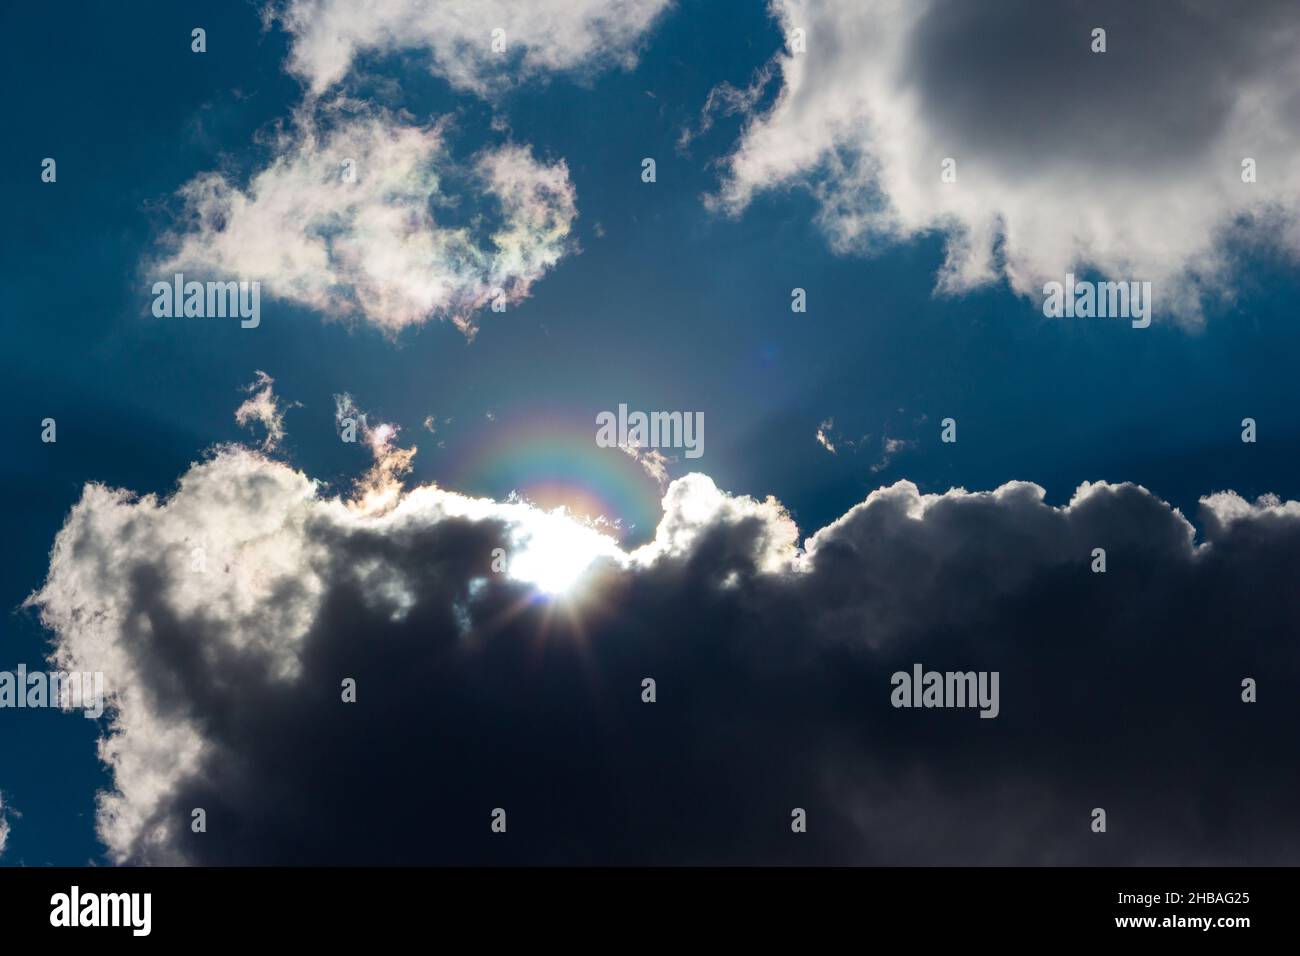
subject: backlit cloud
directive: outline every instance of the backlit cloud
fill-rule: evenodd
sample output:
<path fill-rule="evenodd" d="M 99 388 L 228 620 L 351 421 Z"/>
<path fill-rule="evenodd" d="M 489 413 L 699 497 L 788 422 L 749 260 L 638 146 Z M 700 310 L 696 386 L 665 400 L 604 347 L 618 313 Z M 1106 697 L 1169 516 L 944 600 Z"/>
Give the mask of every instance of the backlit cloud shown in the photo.
<path fill-rule="evenodd" d="M 905 480 L 880 489 L 805 541 L 779 501 L 730 495 L 700 473 L 670 483 L 654 541 L 629 553 L 591 526 L 525 503 L 473 498 L 429 485 L 407 489 L 390 473 L 383 508 L 362 507 L 263 452 L 225 445 L 190 468 L 167 498 L 88 485 L 56 538 L 46 583 L 30 600 L 54 635 L 54 663 L 65 669 L 103 671 L 113 695 L 108 733 L 99 745 L 113 784 L 99 799 L 98 831 L 113 860 L 162 863 L 470 862 L 625 863 L 1277 863 L 1300 853 L 1294 751 L 1300 739 L 1285 689 L 1300 677 L 1294 630 L 1300 603 L 1288 577 L 1300 556 L 1300 504 L 1219 493 L 1202 499 L 1201 538 L 1180 512 L 1134 484 L 1083 484 L 1069 503 L 1049 505 L 1040 486 L 1014 481 L 992 491 L 924 494 Z M 1001 672 L 1001 714 L 993 721 L 962 711 L 891 708 L 890 675 L 919 663 L 935 668 Z M 365 426 L 376 458 L 394 451 L 388 426 Z M 491 808 L 507 808 L 511 840 L 493 842 Z M 1107 808 L 1112 831 L 1100 838 L 1087 827 L 1093 807 Z M 809 811 L 808 834 L 791 837 L 791 807 Z M 1259 679 L 1259 703 L 1242 703 L 1241 680 Z M 189 829 L 194 807 L 207 810 L 207 833 Z M 1094 548 L 1106 549 L 1107 572 L 1093 573 Z M 646 677 L 658 684 L 655 704 L 640 699 Z M 196 541 L 205 542 L 205 570 L 191 561 Z M 340 698 L 347 679 L 356 681 L 356 703 Z"/>
<path fill-rule="evenodd" d="M 540 163 L 528 148 L 516 145 L 483 148 L 468 165 L 457 164 L 446 152 L 446 125 L 417 126 L 389 112 L 342 106 L 316 114 L 300 109 L 290 129 L 279 135 L 274 159 L 242 185 L 220 172 L 201 173 L 182 188 L 187 220 L 163 242 L 165 250 L 151 266 L 161 277 L 185 270 L 260 281 L 267 295 L 333 315 L 359 315 L 390 334 L 431 320 L 447 319 L 471 335 L 481 310 L 523 301 L 535 283 L 570 250 L 569 233 L 576 214 L 576 196 L 564 162 Z M 443 187 L 448 179 L 459 184 L 451 193 Z"/>
<path fill-rule="evenodd" d="M 277 448 L 284 435 L 284 411 L 273 391 L 274 380 L 264 372 L 258 370 L 254 381 L 244 390 L 251 395 L 236 409 L 235 418 L 238 425 L 248 426 L 255 422 L 261 425 L 266 433 L 261 447 L 265 451 L 271 451 Z"/>
<path fill-rule="evenodd" d="M 936 283 L 941 292 L 959 293 L 1003 278 L 1022 295 L 1039 298 L 1045 283 L 1092 269 L 1115 279 L 1153 282 L 1157 310 L 1196 322 L 1208 295 L 1231 294 L 1234 243 L 1274 244 L 1292 256 L 1300 251 L 1300 124 L 1300 24 L 1290 3 L 1276 0 L 1254 4 L 1248 17 L 1231 6 L 1190 1 L 1046 4 L 1025 0 L 990 5 L 944 0 L 773 0 L 771 10 L 788 42 L 750 91 L 712 98 L 703 126 L 718 112 L 738 109 L 748 117 L 712 204 L 738 214 L 761 192 L 801 185 L 817 199 L 817 218 L 835 251 L 859 253 L 937 232 L 948 249 Z M 1093 29 L 1106 30 L 1106 53 L 1093 53 Z M 778 86 L 769 106 L 755 94 L 771 80 Z M 1257 181 L 1243 183 L 1243 162 L 1256 169 Z M 947 159 L 956 181 L 940 178 Z"/>
<path fill-rule="evenodd" d="M 4 851 L 10 831 L 10 825 L 7 818 L 3 795 L 0 795 L 0 856 Z"/>

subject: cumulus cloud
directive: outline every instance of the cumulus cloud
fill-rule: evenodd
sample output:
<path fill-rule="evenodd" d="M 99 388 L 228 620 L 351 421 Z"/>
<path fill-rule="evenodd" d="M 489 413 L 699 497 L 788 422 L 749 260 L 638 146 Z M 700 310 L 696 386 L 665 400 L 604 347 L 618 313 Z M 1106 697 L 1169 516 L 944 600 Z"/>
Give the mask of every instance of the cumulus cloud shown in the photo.
<path fill-rule="evenodd" d="M 955 294 L 1004 278 L 1016 292 L 1039 298 L 1044 283 L 1090 269 L 1115 279 L 1152 281 L 1157 311 L 1199 321 L 1207 297 L 1231 293 L 1233 250 L 1238 240 L 1273 243 L 1292 255 L 1300 251 L 1300 124 L 1300 23 L 1285 0 L 1255 3 L 1248 18 L 1230 6 L 1185 0 L 1048 5 L 1029 0 L 986 5 L 947 0 L 773 0 L 771 7 L 788 43 L 745 95 L 729 90 L 713 106 L 742 110 L 748 118 L 712 203 L 737 214 L 760 192 L 803 185 L 815 195 L 819 222 L 837 252 L 864 252 L 932 232 L 944 235 L 947 249 L 936 287 Z M 1107 30 L 1107 52 L 1092 53 L 1092 29 Z M 768 107 L 758 105 L 769 75 L 780 85 Z M 941 182 L 941 162 L 955 159 L 956 182 Z M 1259 180 L 1244 184 L 1242 162 L 1256 160 Z M 807 52 L 795 52 L 796 30 L 802 30 Z"/>
<path fill-rule="evenodd" d="M 632 552 L 566 514 L 424 486 L 406 490 L 394 472 L 382 507 L 359 506 L 367 491 L 334 498 L 309 476 L 257 450 L 223 445 L 188 470 L 168 498 L 88 484 L 55 540 L 47 582 L 29 599 L 54 637 L 52 664 L 106 674 L 109 727 L 98 748 L 113 783 L 99 798 L 97 828 L 112 861 L 162 863 L 1287 863 L 1300 857 L 1296 721 L 1287 691 L 1300 676 L 1294 633 L 1300 601 L 1288 575 L 1300 556 L 1300 503 L 1217 492 L 1201 501 L 1201 538 L 1180 512 L 1134 484 L 1084 484 L 1066 505 L 1047 504 L 1042 487 L 1014 481 L 991 492 L 924 494 L 905 480 L 880 489 L 805 541 L 779 501 L 730 495 L 699 473 L 670 483 L 655 540 Z M 890 675 L 918 663 L 939 670 L 998 670 L 1002 713 L 988 721 L 969 711 L 892 709 Z M 377 461 L 393 451 L 391 426 L 363 426 Z M 494 840 L 488 825 L 492 808 L 507 808 L 511 840 Z M 809 811 L 809 831 L 796 839 L 789 831 L 791 807 Z M 1091 808 L 1107 808 L 1110 832 L 1090 833 Z M 1259 703 L 1242 703 L 1240 680 L 1258 679 Z M 207 810 L 208 833 L 190 832 L 192 808 Z M 1090 570 L 1095 547 L 1107 549 L 1107 573 Z M 206 542 L 205 569 L 190 562 L 194 541 Z M 644 678 L 656 680 L 657 702 L 641 702 Z M 356 680 L 357 702 L 343 703 L 341 685 Z"/>
<path fill-rule="evenodd" d="M 577 213 L 575 193 L 564 162 L 540 163 L 526 147 L 511 144 L 486 148 L 467 164 L 456 163 L 447 153 L 445 123 L 419 127 L 387 111 L 337 104 L 319 111 L 300 108 L 290 126 L 277 137 L 275 158 L 242 186 L 220 171 L 201 174 L 181 188 L 187 222 L 163 240 L 164 251 L 151 266 L 159 275 L 188 270 L 259 280 L 269 295 L 334 315 L 358 315 L 391 334 L 434 319 L 448 319 L 472 335 L 478 311 L 489 305 L 516 303 L 570 250 L 569 233 Z M 451 221 L 457 206 L 465 209 L 460 223 Z"/>
<path fill-rule="evenodd" d="M 554 73 L 633 65 L 639 43 L 671 0 L 463 0 L 374 0 L 361 6 L 349 0 L 289 0 L 272 11 L 293 38 L 288 67 L 317 95 L 343 79 L 362 55 L 420 51 L 426 55 L 429 70 L 460 89 L 485 96 Z M 493 31 L 500 29 L 505 51 L 493 51 Z"/>

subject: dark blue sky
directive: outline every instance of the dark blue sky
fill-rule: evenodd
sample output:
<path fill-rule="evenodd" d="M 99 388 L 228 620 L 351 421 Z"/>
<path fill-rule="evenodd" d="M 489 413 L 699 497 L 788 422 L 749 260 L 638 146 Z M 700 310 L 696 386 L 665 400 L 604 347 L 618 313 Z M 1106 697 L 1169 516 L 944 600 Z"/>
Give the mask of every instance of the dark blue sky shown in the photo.
<path fill-rule="evenodd" d="M 593 433 L 595 413 L 618 406 L 703 411 L 706 455 L 692 464 L 730 492 L 778 497 L 808 535 L 881 485 L 908 478 L 927 491 L 991 488 L 1014 478 L 1039 482 L 1058 505 L 1084 480 L 1138 481 L 1194 518 L 1197 497 L 1219 489 L 1300 499 L 1294 378 L 1300 354 L 1295 270 L 1259 250 L 1241 250 L 1234 301 L 1213 305 L 1203 328 L 1044 319 L 1038 305 L 1001 287 L 945 299 L 932 293 L 943 252 L 940 236 L 880 248 L 873 256 L 834 255 L 815 221 L 813 200 L 800 190 L 766 193 L 734 220 L 704 208 L 741 121 L 725 116 L 682 153 L 676 143 L 719 82 L 744 86 L 782 43 L 760 4 L 684 1 L 656 25 L 635 68 L 529 84 L 490 106 L 394 56 L 369 65 L 372 78 L 353 87 L 423 121 L 455 113 L 454 151 L 468 155 L 489 139 L 494 111 L 540 156 L 566 160 L 577 195 L 579 252 L 566 258 L 503 316 L 488 315 L 472 344 L 448 323 L 433 323 L 389 339 L 368 326 L 265 300 L 261 327 L 153 319 L 143 263 L 175 209 L 174 191 L 201 171 L 223 168 L 239 178 L 268 159 L 257 135 L 292 111 L 302 87 L 282 69 L 288 44 L 248 3 L 8 4 L 0 14 L 5 118 L 0 285 L 7 344 L 0 359 L 6 500 L 11 501 L 0 600 L 10 610 L 0 635 L 0 669 L 41 668 L 47 637 L 22 600 L 44 580 L 51 543 L 86 481 L 162 494 L 213 443 L 248 439 L 231 414 L 258 368 L 273 376 L 288 411 L 286 456 L 307 473 L 344 486 L 366 466 L 359 450 L 337 441 L 331 397 L 344 391 L 420 446 L 414 478 L 496 497 L 531 483 L 590 484 L 594 497 L 619 503 L 637 541 L 652 532 L 656 485 L 614 449 L 604 474 L 564 455 L 565 443 Z M 75 864 L 98 858 L 93 793 L 110 782 L 95 757 L 96 724 L 70 713 L 10 710 L 0 714 L 0 793 L 20 815 L 4 864 Z M 842 440 L 870 436 L 869 447 L 829 454 L 813 437 L 827 417 Z M 524 432 L 562 451 L 512 460 L 510 443 Z M 914 443 L 876 473 L 882 436 Z M 189 30 L 207 28 L 208 54 L 190 54 Z M 939 443 L 941 418 L 958 420 L 958 444 Z M 1260 422 L 1257 445 L 1238 440 L 1244 416 Z M 58 183 L 39 181 L 43 157 L 58 159 Z M 790 311 L 791 288 L 807 289 L 808 313 Z M 656 157 L 658 182 L 641 183 L 640 160 Z M 43 418 L 58 420 L 57 444 L 40 442 Z M 419 426 L 428 414 L 450 420 L 432 437 Z"/>

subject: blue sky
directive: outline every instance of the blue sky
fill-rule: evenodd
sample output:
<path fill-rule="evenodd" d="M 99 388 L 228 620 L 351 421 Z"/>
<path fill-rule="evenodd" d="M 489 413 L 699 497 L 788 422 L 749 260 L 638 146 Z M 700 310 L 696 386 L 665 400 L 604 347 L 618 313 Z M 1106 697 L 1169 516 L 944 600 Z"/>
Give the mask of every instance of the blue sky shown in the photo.
<path fill-rule="evenodd" d="M 303 103 L 304 81 L 285 70 L 292 39 L 250 3 L 7 6 L 0 17 L 7 98 L 0 288 L 7 324 L 0 407 L 11 442 L 2 473 L 11 513 L 0 597 L 8 608 L 0 669 L 40 668 L 52 636 L 22 603 L 46 579 L 51 545 L 87 482 L 164 495 L 215 444 L 253 439 L 232 417 L 257 369 L 270 374 L 287 409 L 281 458 L 341 493 L 369 464 L 363 450 L 338 441 L 333 397 L 347 392 L 374 418 L 401 426 L 401 443 L 419 445 L 410 481 L 496 498 L 547 486 L 605 503 L 626 527 L 625 547 L 652 538 L 662 489 L 625 454 L 589 446 L 597 412 L 618 407 L 701 410 L 707 427 L 703 458 L 669 465 L 670 477 L 701 470 L 732 495 L 776 496 L 808 536 L 879 488 L 905 478 L 926 493 L 992 489 L 1015 479 L 1042 484 L 1049 505 L 1065 505 L 1081 481 L 1137 482 L 1196 521 L 1199 497 L 1219 490 L 1300 500 L 1294 371 L 1300 345 L 1293 304 L 1300 287 L 1289 252 L 1265 241 L 1227 241 L 1231 270 L 1194 323 L 1164 313 L 1145 331 L 1120 321 L 1045 319 L 1038 300 L 1001 279 L 951 295 L 935 293 L 948 236 L 934 228 L 837 250 L 819 213 L 815 172 L 761 189 L 735 214 L 711 207 L 749 117 L 723 112 L 682 150 L 682 130 L 697 130 L 709 92 L 724 83 L 743 90 L 784 48 L 783 28 L 760 4 L 678 1 L 660 14 L 636 41 L 631 64 L 536 73 L 500 92 L 480 96 L 431 71 L 421 49 L 362 53 L 341 87 L 354 97 L 405 115 L 418 127 L 452 116 L 448 148 L 455 163 L 507 142 L 527 145 L 541 162 L 565 162 L 577 205 L 566 254 L 502 315 L 484 313 L 473 341 L 438 316 L 390 336 L 360 316 L 330 315 L 301 303 L 264 297 L 260 328 L 242 331 L 235 322 L 155 319 L 149 312 L 152 257 L 183 215 L 176 191 L 203 171 L 219 170 L 241 185 L 275 154 L 268 135 Z M 103 858 L 95 830 L 95 792 L 114 784 L 94 752 L 100 726 L 71 713 L 6 711 L 0 715 L 0 792 L 12 812 L 4 864 L 77 864 Z M 940 420 L 957 419 L 959 442 L 940 443 Z M 207 53 L 190 52 L 191 27 L 207 29 Z M 1242 444 L 1240 421 L 1257 419 L 1260 441 Z M 57 183 L 41 182 L 40 161 L 57 158 Z M 58 443 L 39 441 L 45 417 L 57 419 Z M 791 313 L 792 288 L 807 290 L 807 313 Z M 641 158 L 656 158 L 657 182 L 641 182 Z M 749 114 L 760 117 L 778 95 L 770 87 Z M 815 439 L 825 421 L 835 453 Z M 884 440 L 903 443 L 885 461 Z"/>

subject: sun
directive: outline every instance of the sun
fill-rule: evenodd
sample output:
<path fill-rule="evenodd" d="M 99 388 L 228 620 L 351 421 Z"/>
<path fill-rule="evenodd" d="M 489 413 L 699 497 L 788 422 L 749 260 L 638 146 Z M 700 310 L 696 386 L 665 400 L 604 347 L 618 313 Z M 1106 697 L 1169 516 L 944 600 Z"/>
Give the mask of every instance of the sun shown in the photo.
<path fill-rule="evenodd" d="M 553 597 L 570 593 L 597 559 L 607 557 L 617 561 L 626 557 L 613 539 L 573 519 L 562 507 L 551 512 L 534 513 L 528 521 L 519 526 L 515 534 L 514 556 L 508 567 L 509 576 L 533 585 L 538 591 Z"/>

